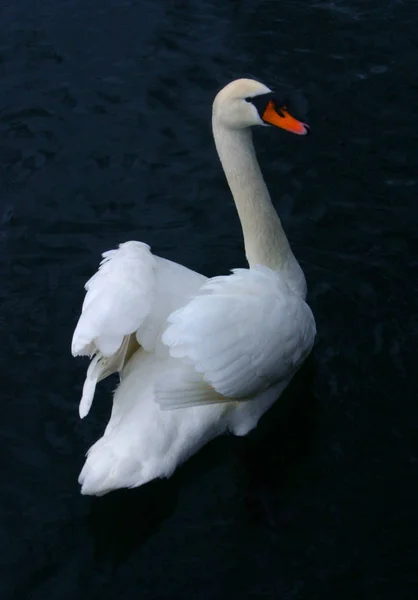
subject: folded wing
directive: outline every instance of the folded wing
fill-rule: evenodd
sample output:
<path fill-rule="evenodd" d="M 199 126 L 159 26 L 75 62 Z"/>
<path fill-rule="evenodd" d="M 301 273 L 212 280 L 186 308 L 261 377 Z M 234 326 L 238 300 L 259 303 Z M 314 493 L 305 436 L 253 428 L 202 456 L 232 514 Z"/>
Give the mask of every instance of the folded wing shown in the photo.
<path fill-rule="evenodd" d="M 316 333 L 315 322 L 309 306 L 290 289 L 281 275 L 265 267 L 260 266 L 255 268 L 234 270 L 232 275 L 213 278 L 203 285 L 199 294 L 186 305 L 169 316 L 169 324 L 163 335 L 163 341 L 169 348 L 171 356 L 179 359 L 202 375 L 196 386 L 199 392 L 194 402 L 192 393 L 193 377 L 185 382 L 184 404 L 205 404 L 205 393 L 209 401 L 214 401 L 215 391 L 219 399 L 244 399 L 252 396 L 279 382 L 292 376 L 310 352 Z M 163 380 L 157 388 L 162 389 L 163 405 L 170 408 L 170 396 L 168 387 Z M 177 387 L 173 392 L 172 407 L 181 405 L 181 382 L 177 381 Z M 213 390 L 212 394 L 202 386 L 202 380 Z M 171 386 L 175 377 L 171 376 Z"/>

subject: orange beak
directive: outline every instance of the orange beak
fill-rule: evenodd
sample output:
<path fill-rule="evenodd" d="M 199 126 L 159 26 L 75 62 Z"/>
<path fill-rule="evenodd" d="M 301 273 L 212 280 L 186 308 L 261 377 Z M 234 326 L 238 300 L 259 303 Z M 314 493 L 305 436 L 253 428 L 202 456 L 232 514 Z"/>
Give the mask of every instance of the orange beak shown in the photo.
<path fill-rule="evenodd" d="M 286 110 L 280 109 L 282 116 L 277 112 L 273 101 L 270 101 L 267 106 L 263 114 L 262 118 L 265 122 L 291 132 L 298 135 L 305 135 L 309 133 L 309 129 L 308 125 L 299 121 L 290 115 Z"/>

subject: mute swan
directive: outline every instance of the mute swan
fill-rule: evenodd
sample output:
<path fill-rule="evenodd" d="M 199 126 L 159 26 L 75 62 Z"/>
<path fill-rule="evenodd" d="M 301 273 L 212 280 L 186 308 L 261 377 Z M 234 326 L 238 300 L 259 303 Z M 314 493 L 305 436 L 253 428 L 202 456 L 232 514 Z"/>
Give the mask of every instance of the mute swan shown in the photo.
<path fill-rule="evenodd" d="M 291 116 L 292 105 L 255 80 L 241 79 L 231 82 L 214 99 L 212 121 L 215 143 L 241 221 L 249 269 L 234 269 L 231 275 L 209 279 L 176 263 L 153 255 L 145 243 L 129 241 L 104 254 L 99 270 L 84 286 L 87 292 L 72 342 L 72 354 L 91 356 L 79 409 L 81 419 L 89 412 L 97 382 L 115 372 L 120 374 L 121 381 L 114 395 L 112 413 L 104 434 L 90 449 L 79 479 L 82 494 L 101 495 L 118 488 L 140 486 L 155 478 L 170 477 L 178 466 L 213 438 L 227 431 L 239 436 L 246 435 L 280 395 L 311 350 L 316 332 L 314 317 L 306 302 L 306 279 L 292 252 L 278 216 L 272 204 L 255 155 L 250 126 L 270 124 L 302 136 L 308 132 L 308 126 Z"/>

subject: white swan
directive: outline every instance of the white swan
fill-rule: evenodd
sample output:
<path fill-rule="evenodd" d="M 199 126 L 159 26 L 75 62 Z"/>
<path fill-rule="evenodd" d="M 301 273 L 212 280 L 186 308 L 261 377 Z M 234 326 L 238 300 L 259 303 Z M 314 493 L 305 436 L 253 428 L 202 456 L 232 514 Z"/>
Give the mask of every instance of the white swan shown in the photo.
<path fill-rule="evenodd" d="M 101 495 L 118 488 L 139 486 L 155 478 L 170 476 L 179 465 L 214 437 L 227 431 L 243 436 L 257 425 L 258 420 L 280 395 L 311 350 L 316 332 L 314 317 L 305 301 L 306 285 L 303 273 L 291 250 L 259 168 L 252 143 L 251 126 L 271 124 L 301 135 L 308 133 L 308 127 L 290 115 L 292 108 L 264 85 L 254 80 L 241 79 L 232 82 L 219 92 L 214 101 L 212 123 L 216 147 L 241 220 L 249 269 L 235 269 L 232 275 L 209 279 L 180 265 L 153 255 L 145 243 L 130 241 L 104 254 L 99 270 L 87 283 L 84 304 L 72 341 L 72 355 L 93 355 L 87 374 L 80 406 L 81 418 L 88 414 L 97 382 L 114 372 L 120 372 L 121 382 L 114 395 L 111 417 L 104 434 L 90 449 L 79 479 L 82 494 Z"/>

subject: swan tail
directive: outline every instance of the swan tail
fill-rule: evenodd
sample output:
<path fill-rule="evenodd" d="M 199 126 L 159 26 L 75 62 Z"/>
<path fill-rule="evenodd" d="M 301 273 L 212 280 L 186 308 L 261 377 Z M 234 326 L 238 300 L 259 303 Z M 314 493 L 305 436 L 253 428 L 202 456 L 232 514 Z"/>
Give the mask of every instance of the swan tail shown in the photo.
<path fill-rule="evenodd" d="M 87 495 L 102 496 L 117 489 L 124 488 L 133 488 L 144 484 L 154 478 L 151 474 L 147 474 L 144 468 L 135 461 L 130 468 L 130 461 L 125 461 L 123 457 L 119 457 L 106 442 L 106 438 L 103 438 L 89 449 L 85 463 L 79 476 L 78 481 L 81 486 L 81 495 Z"/>

